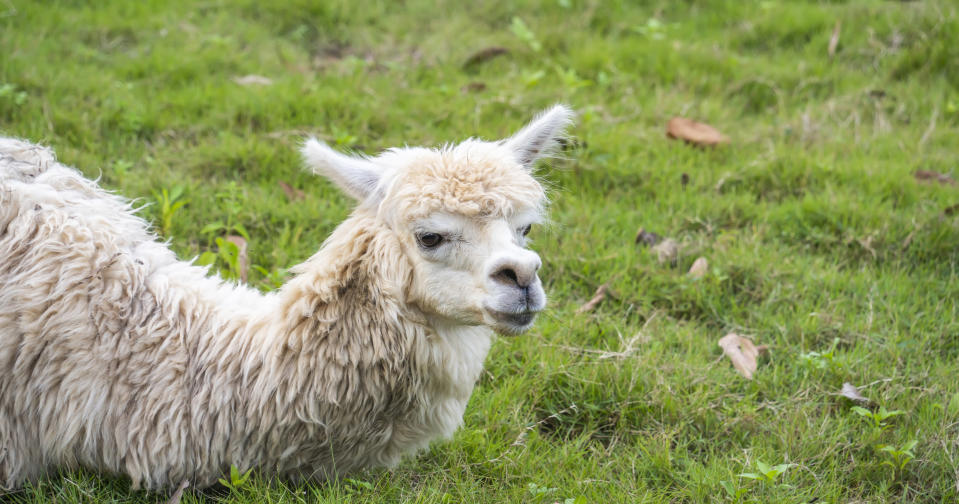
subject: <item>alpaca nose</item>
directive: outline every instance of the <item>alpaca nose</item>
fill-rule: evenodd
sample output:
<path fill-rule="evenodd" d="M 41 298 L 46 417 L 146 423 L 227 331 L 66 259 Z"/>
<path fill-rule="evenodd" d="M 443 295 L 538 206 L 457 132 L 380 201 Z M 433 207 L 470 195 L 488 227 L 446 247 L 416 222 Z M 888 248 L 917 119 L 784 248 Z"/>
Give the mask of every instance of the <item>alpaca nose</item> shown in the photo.
<path fill-rule="evenodd" d="M 521 260 L 514 259 L 499 261 L 492 267 L 490 276 L 495 282 L 520 288 L 526 288 L 535 282 L 537 273 L 541 265 L 541 259 L 535 254 L 529 254 L 532 256 Z"/>

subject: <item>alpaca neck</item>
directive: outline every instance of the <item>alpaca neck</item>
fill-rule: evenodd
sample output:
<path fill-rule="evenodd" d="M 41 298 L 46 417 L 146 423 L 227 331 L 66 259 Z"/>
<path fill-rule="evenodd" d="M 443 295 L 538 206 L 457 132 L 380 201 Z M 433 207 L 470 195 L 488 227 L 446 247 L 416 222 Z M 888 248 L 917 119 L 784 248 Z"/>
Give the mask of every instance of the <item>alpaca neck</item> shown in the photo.
<path fill-rule="evenodd" d="M 303 263 L 291 269 L 296 276 L 279 290 L 278 297 L 280 305 L 277 310 L 293 333 L 307 319 L 315 320 L 321 330 L 359 310 L 372 319 L 394 319 L 400 315 L 416 319 L 424 318 L 417 312 L 413 312 L 402 303 L 404 282 L 409 276 L 409 267 L 388 231 L 368 216 L 354 215 L 342 223 L 331 235 L 320 250 Z"/>
<path fill-rule="evenodd" d="M 390 231 L 364 215 L 354 215 L 338 227 L 319 251 L 304 263 L 294 268 L 296 276 L 278 292 L 278 306 L 273 306 L 269 331 L 273 334 L 267 366 L 293 374 L 279 379 L 290 387 L 286 395 L 306 397 L 308 389 L 334 403 L 350 402 L 355 399 L 350 393 L 359 385 L 352 380 L 365 380 L 364 391 L 392 395 L 394 387 L 430 388 L 424 392 L 456 396 L 465 403 L 482 368 L 491 340 L 491 332 L 487 327 L 459 325 L 448 321 L 434 325 L 416 308 L 406 304 L 404 290 L 410 279 L 412 271 Z M 350 376 L 354 373 L 376 370 L 377 376 Z M 311 366 L 303 366 L 304 359 L 310 360 Z"/>

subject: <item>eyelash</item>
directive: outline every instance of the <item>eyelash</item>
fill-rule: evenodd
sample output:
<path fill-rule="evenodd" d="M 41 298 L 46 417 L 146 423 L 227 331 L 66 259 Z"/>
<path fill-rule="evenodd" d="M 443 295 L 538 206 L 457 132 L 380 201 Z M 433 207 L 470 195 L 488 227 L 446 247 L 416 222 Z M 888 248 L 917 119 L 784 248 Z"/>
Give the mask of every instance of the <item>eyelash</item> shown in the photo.
<path fill-rule="evenodd" d="M 416 240 L 420 247 L 429 250 L 435 249 L 448 240 L 448 237 L 440 233 L 426 232 L 416 234 Z"/>

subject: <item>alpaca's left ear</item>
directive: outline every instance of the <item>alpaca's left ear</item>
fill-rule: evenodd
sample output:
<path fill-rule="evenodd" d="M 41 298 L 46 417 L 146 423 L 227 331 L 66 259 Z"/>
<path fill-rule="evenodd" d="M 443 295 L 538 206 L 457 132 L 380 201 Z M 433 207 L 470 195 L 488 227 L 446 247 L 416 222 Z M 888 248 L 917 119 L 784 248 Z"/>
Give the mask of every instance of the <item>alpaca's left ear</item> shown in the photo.
<path fill-rule="evenodd" d="M 349 195 L 359 201 L 363 201 L 374 192 L 382 174 L 382 169 L 372 161 L 361 157 L 345 155 L 334 150 L 327 145 L 314 138 L 309 138 L 303 145 L 301 152 L 306 163 L 313 173 L 324 176 Z"/>
<path fill-rule="evenodd" d="M 531 170 L 537 160 L 549 154 L 555 149 L 560 138 L 564 137 L 566 128 L 571 124 L 574 114 L 570 108 L 564 105 L 558 104 L 536 116 L 526 127 L 504 141 L 504 145 L 514 152 L 518 161 Z"/>

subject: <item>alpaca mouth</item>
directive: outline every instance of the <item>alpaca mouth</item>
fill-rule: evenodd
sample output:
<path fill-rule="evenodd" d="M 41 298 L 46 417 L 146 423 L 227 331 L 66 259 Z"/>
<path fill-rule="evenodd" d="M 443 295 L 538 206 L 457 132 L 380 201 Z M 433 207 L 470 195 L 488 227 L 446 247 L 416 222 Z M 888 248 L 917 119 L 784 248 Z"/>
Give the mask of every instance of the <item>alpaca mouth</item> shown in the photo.
<path fill-rule="evenodd" d="M 528 311 L 514 313 L 489 310 L 490 313 L 497 322 L 495 329 L 505 334 L 514 335 L 522 333 L 530 328 L 538 312 Z"/>

